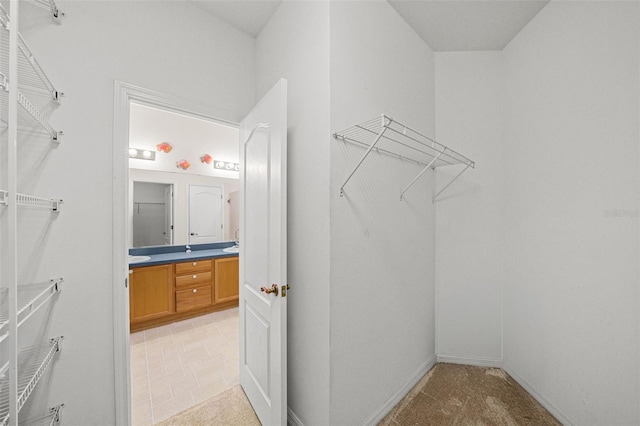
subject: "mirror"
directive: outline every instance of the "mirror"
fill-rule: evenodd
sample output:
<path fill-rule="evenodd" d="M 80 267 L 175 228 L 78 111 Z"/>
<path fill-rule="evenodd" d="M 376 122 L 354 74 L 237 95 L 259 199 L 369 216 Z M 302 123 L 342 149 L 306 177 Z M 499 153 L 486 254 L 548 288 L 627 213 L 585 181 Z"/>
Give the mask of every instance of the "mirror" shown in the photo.
<path fill-rule="evenodd" d="M 173 185 L 151 182 L 137 182 L 133 181 L 133 200 L 132 225 L 133 247 L 140 247 L 162 245 L 173 245 Z"/>
<path fill-rule="evenodd" d="M 238 205 L 239 172 L 237 166 L 239 162 L 238 129 L 230 124 L 206 120 L 139 104 L 133 102 L 130 106 L 129 155 L 129 178 L 130 190 L 129 211 L 131 231 L 129 247 L 140 247 L 166 245 L 180 245 L 237 240 L 239 230 Z"/>

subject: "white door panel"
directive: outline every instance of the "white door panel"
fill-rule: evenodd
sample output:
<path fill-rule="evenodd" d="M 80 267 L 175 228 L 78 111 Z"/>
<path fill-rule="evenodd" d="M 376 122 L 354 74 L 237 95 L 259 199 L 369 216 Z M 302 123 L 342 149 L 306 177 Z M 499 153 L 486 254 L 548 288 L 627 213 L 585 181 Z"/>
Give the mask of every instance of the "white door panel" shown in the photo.
<path fill-rule="evenodd" d="M 218 187 L 191 185 L 189 187 L 189 244 L 208 243 L 222 241 L 223 230 L 222 227 L 222 189 Z"/>
<path fill-rule="evenodd" d="M 287 284 L 286 275 L 286 140 L 287 125 L 286 112 L 287 81 L 281 79 L 254 108 L 240 125 L 240 156 L 241 160 L 240 189 L 240 382 L 262 425 L 287 425 L 286 339 L 286 307 L 287 297 L 283 297 L 282 286 Z M 275 283 L 278 294 L 262 292 L 261 288 L 271 288 Z"/>

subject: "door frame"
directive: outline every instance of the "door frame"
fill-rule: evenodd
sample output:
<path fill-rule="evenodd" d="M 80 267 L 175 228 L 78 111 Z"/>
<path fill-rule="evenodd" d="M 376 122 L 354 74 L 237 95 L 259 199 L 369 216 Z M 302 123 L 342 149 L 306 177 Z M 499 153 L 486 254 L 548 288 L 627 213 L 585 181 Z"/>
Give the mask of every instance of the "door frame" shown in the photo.
<path fill-rule="evenodd" d="M 128 220 L 129 196 L 129 159 L 128 155 L 130 104 L 136 103 L 190 116 L 237 128 L 239 123 L 216 118 L 230 114 L 228 111 L 215 109 L 197 103 L 116 80 L 114 87 L 114 122 L 112 152 L 113 187 L 112 192 L 112 266 L 113 300 L 114 356 L 115 384 L 114 397 L 116 407 L 115 424 L 131 425 L 130 345 L 129 334 L 129 307 L 127 251 L 130 239 L 130 225 Z"/>

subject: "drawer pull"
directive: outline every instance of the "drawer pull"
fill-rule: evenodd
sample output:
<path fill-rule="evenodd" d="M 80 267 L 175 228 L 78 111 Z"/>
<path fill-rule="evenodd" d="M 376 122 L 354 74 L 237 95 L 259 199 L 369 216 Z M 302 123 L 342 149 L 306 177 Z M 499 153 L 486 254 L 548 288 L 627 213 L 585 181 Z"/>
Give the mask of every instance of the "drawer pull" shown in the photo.
<path fill-rule="evenodd" d="M 195 266 L 193 267 L 197 266 L 197 262 L 193 262 L 192 265 L 193 266 Z"/>
<path fill-rule="evenodd" d="M 192 277 L 194 279 L 198 278 L 196 277 L 198 276 L 194 274 Z"/>
<path fill-rule="evenodd" d="M 193 293 L 197 293 L 197 289 L 193 289 L 192 291 Z"/>

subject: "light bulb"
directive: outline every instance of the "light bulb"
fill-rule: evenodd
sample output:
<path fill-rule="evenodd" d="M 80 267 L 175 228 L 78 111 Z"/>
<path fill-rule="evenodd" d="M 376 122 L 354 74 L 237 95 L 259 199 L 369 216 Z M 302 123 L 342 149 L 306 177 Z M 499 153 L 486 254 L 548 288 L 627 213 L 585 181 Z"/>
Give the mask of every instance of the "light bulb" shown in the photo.
<path fill-rule="evenodd" d="M 138 151 L 134 148 L 130 148 L 128 152 L 129 152 L 129 157 L 136 157 L 138 155 Z"/>
<path fill-rule="evenodd" d="M 151 158 L 151 154 L 152 155 L 150 151 L 146 150 L 142 152 L 144 153 L 142 154 L 145 159 L 147 159 Z"/>

